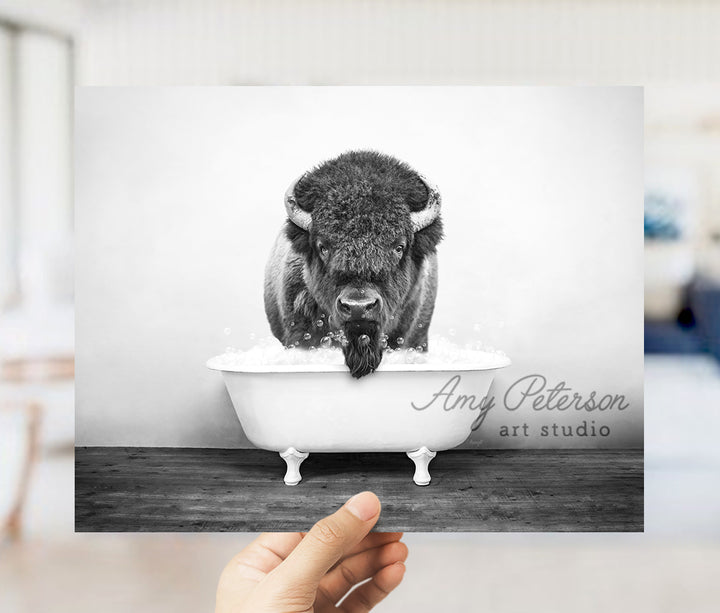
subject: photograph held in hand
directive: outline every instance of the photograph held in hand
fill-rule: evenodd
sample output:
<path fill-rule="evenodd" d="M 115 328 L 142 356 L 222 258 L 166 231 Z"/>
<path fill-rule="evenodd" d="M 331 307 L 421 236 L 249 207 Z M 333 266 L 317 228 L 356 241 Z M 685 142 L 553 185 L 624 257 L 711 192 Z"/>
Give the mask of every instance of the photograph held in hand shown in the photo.
<path fill-rule="evenodd" d="M 643 528 L 642 331 L 631 323 L 642 310 L 642 238 L 636 231 L 642 215 L 642 95 L 638 88 L 236 88 L 78 90 L 76 107 L 78 248 L 77 377 L 76 521 L 77 531 L 297 530 L 363 488 L 375 492 L 386 504 L 375 529 L 390 531 L 637 531 Z M 136 122 L 143 124 L 143 149 L 138 149 Z M 102 329 L 104 343 L 89 342 Z M 615 248 L 597 254 L 611 238 Z"/>

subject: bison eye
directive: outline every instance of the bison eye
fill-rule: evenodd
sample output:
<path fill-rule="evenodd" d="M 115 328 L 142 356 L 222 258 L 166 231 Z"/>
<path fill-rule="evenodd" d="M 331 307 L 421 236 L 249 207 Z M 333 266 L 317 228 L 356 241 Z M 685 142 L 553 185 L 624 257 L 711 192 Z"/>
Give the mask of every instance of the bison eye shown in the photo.
<path fill-rule="evenodd" d="M 405 250 L 405 246 L 401 244 L 398 244 L 394 249 L 395 254 L 400 257 L 403 255 Z"/>
<path fill-rule="evenodd" d="M 322 243 L 318 243 L 318 249 L 321 256 L 321 257 L 325 258 L 328 256 L 329 252 L 328 248 L 323 244 Z"/>

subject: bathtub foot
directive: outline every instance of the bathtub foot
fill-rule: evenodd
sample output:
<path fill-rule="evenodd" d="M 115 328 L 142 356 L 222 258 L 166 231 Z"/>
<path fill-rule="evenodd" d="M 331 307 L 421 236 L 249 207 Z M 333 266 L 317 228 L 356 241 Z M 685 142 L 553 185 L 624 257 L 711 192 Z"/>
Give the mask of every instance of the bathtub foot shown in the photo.
<path fill-rule="evenodd" d="M 416 485 L 423 486 L 429 485 L 431 479 L 428 468 L 430 461 L 436 456 L 436 452 L 431 451 L 426 447 L 424 446 L 414 451 L 407 452 L 407 456 L 415 463 L 415 472 L 413 478 Z"/>
<path fill-rule="evenodd" d="M 301 463 L 309 456 L 309 453 L 297 451 L 293 446 L 284 451 L 279 454 L 285 461 L 287 465 L 287 470 L 284 479 L 285 484 L 291 486 L 297 485 L 301 481 L 300 468 Z"/>

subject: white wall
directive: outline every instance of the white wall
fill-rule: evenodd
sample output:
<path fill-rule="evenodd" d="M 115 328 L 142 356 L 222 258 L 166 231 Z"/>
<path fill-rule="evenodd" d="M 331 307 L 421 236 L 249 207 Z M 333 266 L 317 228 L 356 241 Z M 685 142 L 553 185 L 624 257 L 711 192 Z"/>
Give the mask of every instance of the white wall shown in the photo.
<path fill-rule="evenodd" d="M 720 76 L 720 50 L 716 42 L 720 25 L 720 5 L 706 0 L 525 0 L 387 0 L 381 1 L 321 0 L 85 0 L 81 33 L 79 84 L 90 85 L 363 84 L 547 84 L 552 83 L 639 84 L 717 80 Z"/>
<path fill-rule="evenodd" d="M 629 410 L 585 415 L 494 409 L 469 444 L 491 446 L 634 446 L 642 444 L 642 94 L 640 89 L 305 88 L 79 89 L 76 96 L 77 366 L 77 445 L 173 445 L 233 447 L 247 445 L 218 375 L 205 369 L 204 361 L 228 345 L 248 346 L 250 334 L 268 333 L 261 302 L 264 259 L 284 218 L 282 195 L 289 181 L 315 163 L 349 148 L 373 147 L 407 160 L 439 185 L 442 192 L 447 238 L 440 248 L 441 281 L 433 332 L 441 334 L 454 327 L 461 342 L 472 335 L 473 324 L 481 323 L 483 340 L 508 352 L 515 364 L 499 376 L 494 390 L 499 400 L 515 378 L 538 372 L 583 394 L 625 394 Z M 501 438 L 497 431 L 502 424 L 576 424 L 584 419 L 610 425 L 613 434 L 606 439 Z"/>

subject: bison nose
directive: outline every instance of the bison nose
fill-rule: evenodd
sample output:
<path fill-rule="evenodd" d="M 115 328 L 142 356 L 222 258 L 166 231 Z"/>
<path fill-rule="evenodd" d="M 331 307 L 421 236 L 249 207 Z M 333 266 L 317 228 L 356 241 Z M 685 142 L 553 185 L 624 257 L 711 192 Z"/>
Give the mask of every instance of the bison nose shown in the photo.
<path fill-rule="evenodd" d="M 377 319 L 379 315 L 381 304 L 380 296 L 376 291 L 367 289 L 352 289 L 350 290 L 344 290 L 337 299 L 336 306 L 339 313 L 345 320 L 358 320 L 362 319 L 373 320 Z"/>

